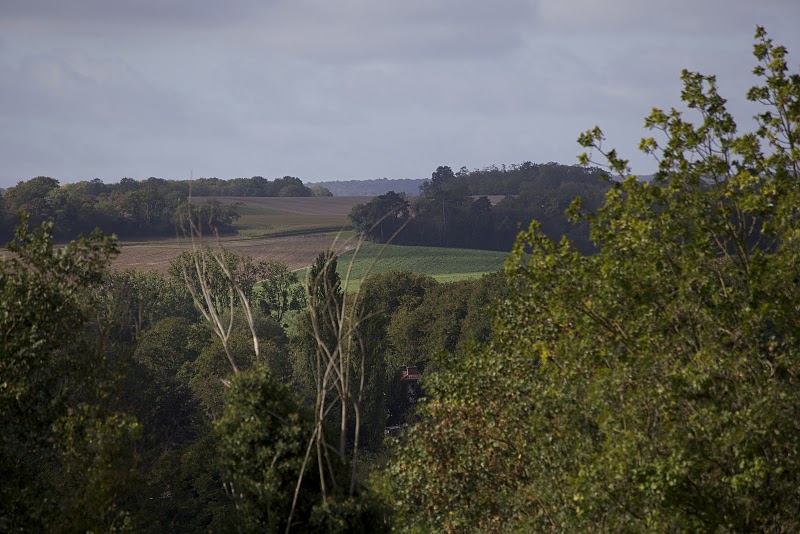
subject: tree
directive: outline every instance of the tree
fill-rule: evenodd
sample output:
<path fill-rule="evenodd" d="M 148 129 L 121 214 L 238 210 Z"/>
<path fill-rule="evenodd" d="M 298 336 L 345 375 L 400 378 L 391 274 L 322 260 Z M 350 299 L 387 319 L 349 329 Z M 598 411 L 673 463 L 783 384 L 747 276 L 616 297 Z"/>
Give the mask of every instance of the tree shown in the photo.
<path fill-rule="evenodd" d="M 421 193 L 425 196 L 433 197 L 443 192 L 452 186 L 456 179 L 456 177 L 452 170 L 449 166 L 440 166 L 431 174 L 431 180 L 425 183 L 420 187 Z"/>
<path fill-rule="evenodd" d="M 406 407 L 407 395 L 394 394 L 394 384 L 401 365 L 417 363 L 398 358 L 399 351 L 389 333 L 390 324 L 398 310 L 417 307 L 431 288 L 438 285 L 433 278 L 408 272 L 392 270 L 369 277 L 362 284 L 360 290 L 362 294 L 360 315 L 363 319 L 358 327 L 364 343 L 359 348 L 359 358 L 365 361 L 366 382 L 363 408 L 364 418 L 364 444 L 376 452 L 383 445 L 384 431 L 388 421 L 396 424 L 402 421 Z"/>
<path fill-rule="evenodd" d="M 102 335 L 121 342 L 136 341 L 147 330 L 163 319 L 170 317 L 182 317 L 191 321 L 197 320 L 198 314 L 190 295 L 181 281 L 172 278 L 167 280 L 160 273 L 131 270 L 111 271 L 105 274 L 102 283 L 92 289 L 94 315 L 96 328 Z"/>
<path fill-rule="evenodd" d="M 279 322 L 284 318 L 284 314 L 293 309 L 302 309 L 305 305 L 305 293 L 295 272 L 290 271 L 285 263 L 268 260 L 259 262 L 258 267 L 258 276 L 260 284 L 260 290 L 255 295 L 255 302 L 267 313 L 272 313 Z"/>
<path fill-rule="evenodd" d="M 246 530 L 259 531 L 297 530 L 327 532 L 360 530 L 379 531 L 385 528 L 383 514 L 361 480 L 358 459 L 365 385 L 363 359 L 359 360 L 356 345 L 360 346 L 358 335 L 357 298 L 342 292 L 335 254 L 329 251 L 320 254 L 310 270 L 307 285 L 308 310 L 297 320 L 302 336 L 297 356 L 310 379 L 306 405 L 259 364 L 234 376 L 227 397 L 224 414 L 219 423 L 221 451 L 230 486 Z"/>
<path fill-rule="evenodd" d="M 397 194 L 392 190 L 383 195 L 379 195 L 366 204 L 355 204 L 348 216 L 358 232 L 363 234 L 373 241 L 380 243 L 387 243 L 393 240 L 408 223 L 410 214 L 410 204 L 403 193 Z"/>
<path fill-rule="evenodd" d="M 315 185 L 310 188 L 311 196 L 318 197 L 332 197 L 333 195 L 329 189 L 321 185 Z"/>
<path fill-rule="evenodd" d="M 321 477 L 345 480 L 350 478 L 350 466 L 346 457 L 326 453 L 324 470 L 316 469 L 318 450 L 309 446 L 309 436 L 318 433 L 318 420 L 312 410 L 302 406 L 287 388 L 271 379 L 262 367 L 257 367 L 236 376 L 227 394 L 226 411 L 217 426 L 224 469 L 236 500 L 241 523 L 237 526 L 246 532 L 382 532 L 386 530 L 383 513 L 375 500 L 358 485 L 353 492 L 347 485 L 333 485 L 325 489 L 326 482 Z"/>
<path fill-rule="evenodd" d="M 52 210 L 47 201 L 48 194 L 59 188 L 58 180 L 48 177 L 40 176 L 25 182 L 20 182 L 15 186 L 9 188 L 3 193 L 9 214 L 15 215 L 20 211 L 25 211 L 32 215 L 32 222 L 37 225 L 46 220 L 53 218 Z"/>
<path fill-rule="evenodd" d="M 274 186 L 277 190 L 277 196 L 284 197 L 307 197 L 312 195 L 311 190 L 303 184 L 301 180 L 298 178 L 290 176 L 284 176 L 283 178 L 277 179 L 273 182 Z"/>
<path fill-rule="evenodd" d="M 423 422 L 409 433 L 388 480 L 399 514 L 415 511 L 411 525 L 435 530 L 672 531 L 789 531 L 798 529 L 800 469 L 800 345 L 796 317 L 800 294 L 798 222 L 800 215 L 800 76 L 788 73 L 785 48 L 774 45 L 758 27 L 754 52 L 759 63 L 754 72 L 762 80 L 747 97 L 764 105 L 756 132 L 739 134 L 712 77 L 684 71 L 682 99 L 701 121 L 693 125 L 678 111 L 653 110 L 645 124 L 665 137 L 664 143 L 648 137 L 640 147 L 660 160 L 653 185 L 629 177 L 612 186 L 601 209 L 588 217 L 597 254 L 585 257 L 566 238 L 557 244 L 546 237 L 537 223 L 521 234 L 506 267 L 511 294 L 499 307 L 495 343 L 473 351 L 424 384 L 432 399 L 424 410 Z M 612 172 L 629 175 L 628 163 L 603 145 L 603 133 L 597 128 L 581 136 L 580 143 L 605 157 Z"/>
<path fill-rule="evenodd" d="M 173 219 L 176 226 L 180 226 L 181 222 L 187 219 L 192 213 L 195 218 L 202 231 L 207 234 L 211 234 L 215 231 L 219 233 L 227 233 L 234 230 L 232 223 L 240 217 L 235 205 L 231 204 L 222 204 L 218 199 L 212 199 L 198 205 L 192 205 L 190 198 L 178 205 L 174 212 Z"/>
<path fill-rule="evenodd" d="M 110 260 L 119 250 L 114 240 L 95 232 L 60 249 L 53 247 L 53 222 L 44 223 L 32 233 L 24 215 L 8 248 L 14 255 L 0 258 L 0 383 L 0 410 L 4 429 L 0 436 L 0 530 L 75 530 L 125 528 L 130 518 L 120 504 L 127 495 L 134 445 L 139 429 L 135 420 L 115 410 L 110 394 L 115 384 L 113 369 L 100 347 L 81 334 L 88 322 L 83 290 L 99 283 Z"/>
<path fill-rule="evenodd" d="M 468 208 L 472 203 L 467 186 L 463 181 L 457 178 L 450 167 L 440 165 L 432 175 L 431 181 L 423 184 L 420 188 L 421 194 L 414 207 L 415 211 L 431 228 L 427 230 L 423 228 L 422 232 L 427 233 L 433 231 L 437 236 L 437 244 L 441 246 L 454 246 L 462 244 L 464 240 L 460 234 L 460 229 L 464 226 L 465 218 L 464 208 Z"/>

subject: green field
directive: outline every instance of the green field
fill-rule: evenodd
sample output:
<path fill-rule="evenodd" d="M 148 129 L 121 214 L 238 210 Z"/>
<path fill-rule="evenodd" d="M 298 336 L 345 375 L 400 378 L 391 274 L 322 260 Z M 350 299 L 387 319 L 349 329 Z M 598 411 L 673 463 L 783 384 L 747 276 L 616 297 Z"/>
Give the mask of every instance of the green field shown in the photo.
<path fill-rule="evenodd" d="M 343 253 L 338 260 L 338 270 L 343 281 L 349 265 L 353 261 L 348 288 L 349 292 L 357 290 L 365 277 L 390 270 L 405 270 L 428 275 L 441 282 L 450 282 L 473 278 L 501 269 L 508 253 L 501 252 L 466 249 L 384 245 L 364 243 L 354 259 L 354 251 Z M 305 276 L 306 270 L 297 271 L 302 280 Z"/>

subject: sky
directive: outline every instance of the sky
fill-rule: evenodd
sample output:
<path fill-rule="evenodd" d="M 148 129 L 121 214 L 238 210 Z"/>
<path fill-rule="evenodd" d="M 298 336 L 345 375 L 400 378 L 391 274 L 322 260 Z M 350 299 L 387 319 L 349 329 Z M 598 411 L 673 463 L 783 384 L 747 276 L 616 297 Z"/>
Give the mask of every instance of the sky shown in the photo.
<path fill-rule="evenodd" d="M 655 161 L 637 151 L 638 139 L 650 135 L 642 124 L 652 107 L 680 109 L 681 69 L 717 75 L 719 90 L 742 128 L 750 128 L 757 107 L 743 97 L 754 82 L 752 48 L 755 25 L 763 25 L 773 40 L 788 47 L 790 67 L 800 65 L 800 0 L 225 0 L 1 0 L 0 5 L 0 188 L 43 174 L 67 182 L 98 178 L 111 183 L 123 178 L 263 177 L 299 176 L 304 182 L 381 178 L 425 178 L 440 165 L 470 169 L 523 162 L 575 164 L 581 149 L 575 141 L 580 133 L 599 124 L 607 136 L 606 144 L 630 159 L 634 174 L 654 172 Z"/>

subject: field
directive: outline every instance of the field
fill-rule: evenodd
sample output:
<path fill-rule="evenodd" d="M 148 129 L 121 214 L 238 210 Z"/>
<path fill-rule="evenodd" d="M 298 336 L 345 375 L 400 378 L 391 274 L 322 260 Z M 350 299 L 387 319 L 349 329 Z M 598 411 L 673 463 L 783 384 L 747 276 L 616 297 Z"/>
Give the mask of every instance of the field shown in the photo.
<path fill-rule="evenodd" d="M 293 270 L 301 270 L 308 267 L 320 252 L 332 247 L 340 256 L 339 264 L 343 274 L 355 248 L 354 233 L 348 226 L 347 215 L 354 204 L 370 201 L 369 197 L 260 198 L 244 197 L 222 197 L 220 202 L 237 204 L 242 217 L 234 224 L 238 234 L 219 237 L 219 244 L 228 250 L 251 256 L 257 260 L 270 259 L 285 263 Z M 356 259 L 351 276 L 350 290 L 356 289 L 367 272 L 372 274 L 394 269 L 403 269 L 430 275 L 440 281 L 452 281 L 479 276 L 484 273 L 496 271 L 502 266 L 506 254 L 486 251 L 424 247 L 381 246 L 365 242 Z M 171 261 L 190 246 L 186 239 L 177 237 L 140 241 L 122 241 L 122 252 L 112 265 L 116 268 L 130 268 L 166 272 Z"/>
<path fill-rule="evenodd" d="M 394 269 L 411 271 L 429 275 L 441 282 L 447 282 L 473 278 L 496 271 L 503 266 L 508 253 L 467 249 L 382 245 L 364 243 L 354 259 L 355 250 L 350 250 L 344 253 L 338 258 L 338 270 L 343 280 L 351 260 L 353 263 L 347 290 L 356 291 L 366 276 Z"/>
<path fill-rule="evenodd" d="M 224 203 L 232 203 L 237 205 L 241 217 L 235 224 L 240 237 L 268 237 L 327 232 L 338 232 L 349 225 L 347 215 L 355 204 L 368 202 L 372 197 L 313 197 L 309 198 L 249 197 L 226 197 L 218 199 Z"/>
<path fill-rule="evenodd" d="M 347 214 L 355 204 L 369 201 L 371 197 L 322 197 L 300 198 L 246 197 L 220 197 L 221 203 L 237 203 L 241 217 L 235 224 L 238 235 L 221 236 L 219 242 L 226 249 L 251 256 L 259 260 L 268 258 L 285 263 L 292 269 L 298 269 L 310 265 L 321 250 L 327 250 L 338 237 L 340 242 L 354 234 L 348 228 Z M 144 241 L 122 241 L 122 252 L 113 264 L 115 268 L 130 268 L 166 272 L 170 263 L 180 252 L 189 248 L 187 240 L 180 238 L 164 238 Z"/>

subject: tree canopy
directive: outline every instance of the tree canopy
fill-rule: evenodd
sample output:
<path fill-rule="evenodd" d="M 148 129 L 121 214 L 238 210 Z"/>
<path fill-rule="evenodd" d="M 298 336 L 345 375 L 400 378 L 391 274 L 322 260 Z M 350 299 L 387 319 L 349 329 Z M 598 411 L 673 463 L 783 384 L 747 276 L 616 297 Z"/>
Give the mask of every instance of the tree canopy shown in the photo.
<path fill-rule="evenodd" d="M 392 191 L 379 195 L 369 202 L 355 205 L 348 216 L 356 229 L 374 242 L 402 244 L 505 250 L 510 251 L 517 234 L 534 220 L 540 221 L 544 232 L 555 240 L 566 234 L 583 253 L 593 250 L 588 236 L 588 224 L 574 225 L 569 222 L 564 212 L 576 196 L 582 196 L 584 210 L 597 210 L 609 185 L 596 167 L 586 168 L 551 163 L 538 165 L 526 162 L 522 164 L 469 171 L 463 167 L 457 173 L 447 166 L 439 166 L 421 186 L 419 196 L 414 198 Z M 504 197 L 493 204 L 486 195 L 496 195 Z"/>
<path fill-rule="evenodd" d="M 567 238 L 554 243 L 536 222 L 519 236 L 505 269 L 511 294 L 497 306 L 496 339 L 423 383 L 431 398 L 422 412 L 422 420 L 401 441 L 387 476 L 398 514 L 409 529 L 452 531 L 548 530 L 557 531 L 789 531 L 799 529 L 797 510 L 800 506 L 800 339 L 796 314 L 800 306 L 800 128 L 800 76 L 787 70 L 785 48 L 773 44 L 759 27 L 755 47 L 757 84 L 747 96 L 762 105 L 756 132 L 739 133 L 713 77 L 684 71 L 682 97 L 688 112 L 653 110 L 645 124 L 660 136 L 643 140 L 640 147 L 658 158 L 660 168 L 651 185 L 630 177 L 627 162 L 602 145 L 603 133 L 598 127 L 581 136 L 579 143 L 606 158 L 610 170 L 624 177 L 610 189 L 601 208 L 588 218 L 597 255 L 585 256 Z"/>

